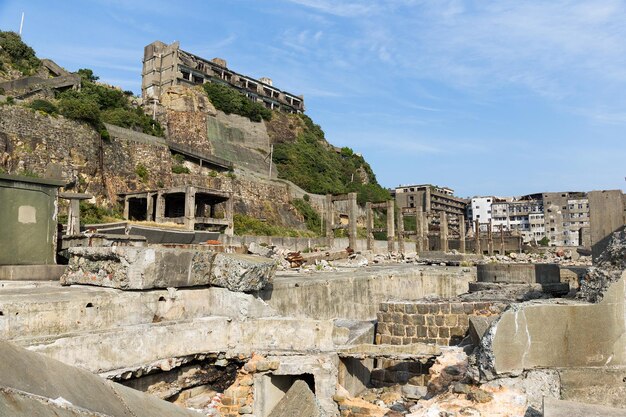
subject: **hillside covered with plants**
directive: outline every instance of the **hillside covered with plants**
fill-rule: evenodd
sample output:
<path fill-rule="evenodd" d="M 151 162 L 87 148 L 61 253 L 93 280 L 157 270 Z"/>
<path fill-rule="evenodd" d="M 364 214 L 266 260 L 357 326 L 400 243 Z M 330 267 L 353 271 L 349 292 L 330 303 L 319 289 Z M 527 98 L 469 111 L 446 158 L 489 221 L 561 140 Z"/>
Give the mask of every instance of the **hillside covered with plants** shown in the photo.
<path fill-rule="evenodd" d="M 375 201 L 383 201 L 390 198 L 389 192 L 379 185 L 371 168 L 361 155 L 354 153 L 352 149 L 345 147 L 339 151 L 327 142 L 323 130 L 306 115 L 284 115 L 268 109 L 259 103 L 250 101 L 244 94 L 229 86 L 217 83 L 205 83 L 202 87 L 215 108 L 227 114 L 235 114 L 246 117 L 255 122 L 265 121 L 270 129 L 278 132 L 273 139 L 275 143 L 273 161 L 277 166 L 280 178 L 290 180 L 308 192 L 319 194 L 342 194 L 350 192 L 358 192 L 358 202 Z"/>
<path fill-rule="evenodd" d="M 326 141 L 323 130 L 306 115 L 301 114 L 292 116 L 300 119 L 302 127 L 295 136 L 295 140 L 284 141 L 274 145 L 273 160 L 278 169 L 279 177 L 293 182 L 308 192 L 318 194 L 342 194 L 356 191 L 358 195 L 358 202 L 362 204 L 368 201 L 377 202 L 390 199 L 390 193 L 378 184 L 375 174 L 363 157 L 346 146 L 338 150 Z M 292 120 L 291 126 L 295 125 Z"/>
<path fill-rule="evenodd" d="M 81 76 L 81 88 L 77 90 L 68 90 L 57 93 L 54 98 L 46 99 L 41 98 L 33 100 L 25 105 L 37 110 L 52 115 L 62 115 L 68 118 L 88 123 L 101 134 L 104 138 L 108 138 L 108 134 L 103 123 L 107 123 L 139 131 L 150 135 L 163 136 L 163 130 L 159 123 L 146 114 L 140 107 L 134 104 L 132 99 L 133 93 L 98 82 L 98 77 L 89 69 L 80 69 L 76 72 Z M 41 62 L 37 57 L 34 50 L 23 42 L 18 34 L 11 32 L 0 31 L 0 79 L 8 80 L 36 74 L 41 67 Z M 11 98 L 7 101 L 11 104 L 15 101 Z"/>

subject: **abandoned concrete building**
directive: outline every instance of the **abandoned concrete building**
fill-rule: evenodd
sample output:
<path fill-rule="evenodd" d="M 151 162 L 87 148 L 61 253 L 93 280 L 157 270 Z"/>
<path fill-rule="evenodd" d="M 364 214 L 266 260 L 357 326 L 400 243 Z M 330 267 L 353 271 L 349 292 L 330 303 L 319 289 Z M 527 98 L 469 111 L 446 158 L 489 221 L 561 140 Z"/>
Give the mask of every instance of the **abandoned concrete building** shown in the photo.
<path fill-rule="evenodd" d="M 187 230 L 209 230 L 222 232 L 231 236 L 233 232 L 233 210 L 232 193 L 195 186 L 186 186 L 166 189 L 119 194 L 123 200 L 124 218 L 128 220 L 149 221 L 159 223 L 165 223 L 169 222 L 184 225 Z"/>
<path fill-rule="evenodd" d="M 586 192 L 551 192 L 534 194 L 518 197 L 503 198 L 489 197 L 473 197 L 468 207 L 467 216 L 474 224 L 477 220 L 483 229 L 489 223 L 494 231 L 502 230 L 507 231 L 514 231 L 522 236 L 525 243 L 536 243 L 547 237 L 550 246 L 589 246 L 589 203 Z"/>
<path fill-rule="evenodd" d="M 225 59 L 215 58 L 208 60 L 180 49 L 178 41 L 168 45 L 156 40 L 145 47 L 143 60 L 142 81 L 142 97 L 148 103 L 160 100 L 162 91 L 171 86 L 180 85 L 192 86 L 209 82 L 226 84 L 236 89 L 247 96 L 250 100 L 261 103 L 268 108 L 274 110 L 279 110 L 291 113 L 301 113 L 305 111 L 303 95 L 298 96 L 276 88 L 270 78 L 264 77 L 257 79 L 235 72 L 228 68 Z"/>
<path fill-rule="evenodd" d="M 395 200 L 397 205 L 401 208 L 421 208 L 424 213 L 437 217 L 439 213 L 443 212 L 453 217 L 465 215 L 467 200 L 453 196 L 454 190 L 447 188 L 427 184 L 423 185 L 408 185 L 397 187 L 394 191 Z"/>

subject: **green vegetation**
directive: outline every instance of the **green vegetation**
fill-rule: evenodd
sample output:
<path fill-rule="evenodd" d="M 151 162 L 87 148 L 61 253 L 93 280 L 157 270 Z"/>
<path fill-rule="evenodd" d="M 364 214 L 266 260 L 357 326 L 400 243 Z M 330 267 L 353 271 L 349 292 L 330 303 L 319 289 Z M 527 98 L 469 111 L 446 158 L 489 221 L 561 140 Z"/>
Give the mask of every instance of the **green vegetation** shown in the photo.
<path fill-rule="evenodd" d="M 548 246 L 550 242 L 549 238 L 546 236 L 545 236 L 540 240 L 537 242 L 542 246 Z"/>
<path fill-rule="evenodd" d="M 97 78 L 91 69 L 81 69 L 77 71 L 82 78 L 82 86 L 80 90 L 69 90 L 59 93 L 57 97 L 59 104 L 59 112 L 66 117 L 86 122 L 93 126 L 105 139 L 109 136 L 103 123 L 108 123 L 122 127 L 140 131 L 144 133 L 156 136 L 163 136 L 163 130 L 160 124 L 144 113 L 141 108 L 136 108 L 132 106 L 127 95 L 119 89 L 96 83 Z"/>
<path fill-rule="evenodd" d="M 313 232 L 287 228 L 282 226 L 277 226 L 250 216 L 239 214 L 234 214 L 234 234 L 241 235 L 277 236 L 298 237 L 313 237 L 316 235 Z"/>
<path fill-rule="evenodd" d="M 203 87 L 207 95 L 215 108 L 227 114 L 234 113 L 246 117 L 255 122 L 260 122 L 263 120 L 270 120 L 272 116 L 272 112 L 260 103 L 250 101 L 246 96 L 233 88 L 222 84 L 214 83 L 205 83 Z"/>
<path fill-rule="evenodd" d="M 319 214 L 310 204 L 307 200 L 303 199 L 294 199 L 292 202 L 293 205 L 304 218 L 306 224 L 308 229 L 314 232 L 319 234 L 321 231 L 321 219 Z M 305 197 L 309 197 L 306 194 Z"/>
<path fill-rule="evenodd" d="M 308 192 L 320 194 L 342 194 L 350 192 L 358 192 L 358 201 L 361 205 L 367 201 L 379 202 L 390 199 L 389 193 L 377 183 L 376 178 L 371 168 L 360 155 L 355 154 L 350 148 L 344 147 L 338 153 L 325 141 L 323 130 L 306 115 L 300 115 L 305 125 L 304 131 L 298 136 L 295 142 L 275 144 L 273 158 L 281 178 L 290 180 Z M 367 184 L 362 183 L 362 176 L 366 176 Z"/>
<path fill-rule="evenodd" d="M 135 168 L 135 174 L 145 183 L 148 179 L 149 173 L 147 169 L 143 164 L 139 163 Z"/>
<path fill-rule="evenodd" d="M 33 75 L 41 65 L 40 61 L 36 56 L 34 50 L 23 42 L 17 33 L 9 31 L 0 31 L 0 71 L 6 71 L 10 66 L 19 71 L 25 76 Z"/>
<path fill-rule="evenodd" d="M 189 174 L 190 172 L 189 168 L 186 167 L 182 165 L 173 165 L 171 171 L 175 174 Z"/>
<path fill-rule="evenodd" d="M 80 205 L 81 224 L 95 224 L 112 222 L 117 221 L 123 218 L 120 211 L 117 209 L 111 209 L 99 206 L 81 200 Z"/>
<path fill-rule="evenodd" d="M 32 101 L 28 106 L 34 110 L 40 111 L 47 114 L 52 115 L 58 114 L 58 107 L 49 101 L 42 99 L 37 99 Z"/>
<path fill-rule="evenodd" d="M 171 169 L 172 173 L 177 174 L 189 174 L 190 170 L 186 167 L 183 164 L 185 160 L 184 156 L 181 154 L 174 154 L 173 157 L 174 162 Z"/>

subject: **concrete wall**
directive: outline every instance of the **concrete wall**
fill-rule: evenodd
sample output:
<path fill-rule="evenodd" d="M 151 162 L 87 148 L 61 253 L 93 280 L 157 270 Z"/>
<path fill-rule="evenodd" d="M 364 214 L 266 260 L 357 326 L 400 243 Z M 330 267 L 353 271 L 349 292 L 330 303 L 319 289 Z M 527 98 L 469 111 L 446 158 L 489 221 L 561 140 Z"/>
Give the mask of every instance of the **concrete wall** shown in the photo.
<path fill-rule="evenodd" d="M 416 300 L 425 297 L 453 297 L 469 291 L 469 282 L 475 281 L 475 268 L 449 267 L 418 267 L 406 264 L 383 268 L 371 267 L 357 271 L 327 273 L 310 275 L 305 280 L 300 276 L 276 276 L 272 285 L 260 291 L 258 295 L 281 314 L 294 317 L 307 317 L 320 319 L 345 318 L 360 320 L 374 320 L 379 309 L 380 303 L 394 299 Z"/>
<path fill-rule="evenodd" d="M 207 288 L 183 289 L 171 291 L 159 290 L 135 292 L 84 286 L 61 287 L 51 284 L 33 287 L 25 286 L 13 288 L 3 288 L 0 292 L 0 338 L 5 339 L 52 337 L 65 334 L 108 329 L 126 325 L 128 326 L 175 320 L 188 320 L 196 317 L 217 316 L 243 320 L 249 318 L 268 317 L 277 316 L 276 312 L 265 303 L 247 294 L 232 292 L 222 288 Z"/>
<path fill-rule="evenodd" d="M 590 234 L 592 250 L 592 255 L 594 260 L 603 252 L 607 245 L 613 232 L 617 231 L 626 224 L 625 213 L 624 198 L 621 190 L 609 190 L 605 191 L 593 191 L 588 194 L 590 222 Z"/>
<path fill-rule="evenodd" d="M 601 302 L 597 304 L 572 303 L 568 304 L 542 303 L 525 303 L 504 313 L 496 324 L 489 329 L 488 336 L 483 338 L 483 346 L 492 357 L 489 365 L 496 373 L 519 372 L 525 369 L 555 367 L 626 366 L 626 321 L 624 304 L 626 271 L 619 281 L 612 285 Z"/>
<path fill-rule="evenodd" d="M 556 264 L 479 264 L 477 267 L 477 282 L 484 282 L 526 283 L 524 284 L 539 283 L 543 284 L 560 282 L 560 267 Z"/>

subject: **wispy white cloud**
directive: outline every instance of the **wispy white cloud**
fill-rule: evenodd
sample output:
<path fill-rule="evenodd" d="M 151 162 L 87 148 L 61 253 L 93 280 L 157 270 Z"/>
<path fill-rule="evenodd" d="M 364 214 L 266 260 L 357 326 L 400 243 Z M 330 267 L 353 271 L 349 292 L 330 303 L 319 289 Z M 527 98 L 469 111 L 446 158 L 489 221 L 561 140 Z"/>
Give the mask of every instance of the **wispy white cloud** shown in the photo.
<path fill-rule="evenodd" d="M 358 16 L 369 15 L 379 10 L 379 6 L 374 2 L 366 0 L 364 1 L 343 1 L 321 0 L 287 0 L 287 1 L 311 8 L 324 13 L 332 15 L 353 17 Z"/>

